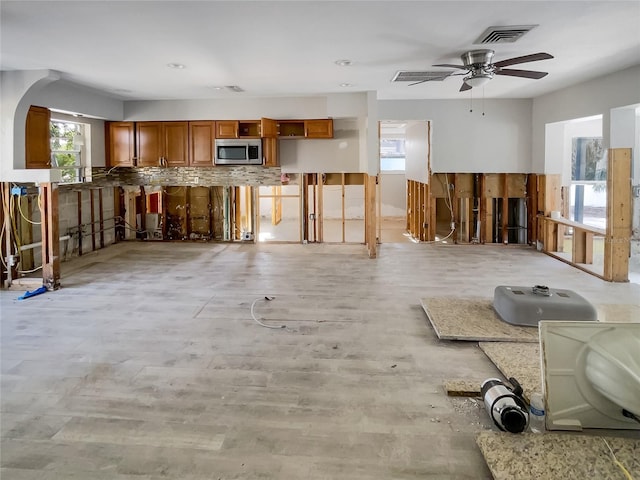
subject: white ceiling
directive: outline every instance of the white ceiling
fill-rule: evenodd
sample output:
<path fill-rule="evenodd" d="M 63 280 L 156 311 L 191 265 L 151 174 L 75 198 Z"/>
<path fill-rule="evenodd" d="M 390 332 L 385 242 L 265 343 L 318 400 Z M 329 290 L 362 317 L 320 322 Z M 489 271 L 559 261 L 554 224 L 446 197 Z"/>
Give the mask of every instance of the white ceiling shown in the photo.
<path fill-rule="evenodd" d="M 460 63 L 459 55 L 470 49 L 488 48 L 472 44 L 488 26 L 540 25 L 515 43 L 496 44 L 494 61 L 545 51 L 556 58 L 512 67 L 550 72 L 546 78 L 535 80 L 499 76 L 483 88 L 486 98 L 524 98 L 533 97 L 640 63 L 640 1 L 281 1 L 50 1 L 0 1 L 0 65 L 3 70 L 49 69 L 59 71 L 66 80 L 102 90 L 124 100 L 149 99 L 235 98 L 261 96 L 303 96 L 342 92 L 376 91 L 379 99 L 424 99 L 467 98 L 470 92 L 460 93 L 461 76 L 414 86 L 390 82 L 397 70 L 439 70 L 430 66 L 436 63 Z M 214 86 L 237 85 L 246 90 L 242 93 L 215 90 Z M 167 68 L 167 63 L 183 63 L 186 68 L 178 70 Z M 350 59 L 353 66 L 340 67 L 335 60 Z"/>

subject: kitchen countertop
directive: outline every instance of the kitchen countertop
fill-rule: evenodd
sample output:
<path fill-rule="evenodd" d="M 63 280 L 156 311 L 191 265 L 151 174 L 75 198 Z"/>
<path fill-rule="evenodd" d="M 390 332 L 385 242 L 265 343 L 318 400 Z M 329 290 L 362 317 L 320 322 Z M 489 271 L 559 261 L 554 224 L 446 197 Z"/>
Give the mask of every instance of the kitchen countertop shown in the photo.
<path fill-rule="evenodd" d="M 536 434 L 531 433 L 513 434 L 502 432 L 480 432 L 476 441 L 495 480 L 511 480 L 528 479 L 545 480 L 568 479 L 598 479 L 625 480 L 625 474 L 613 461 L 603 438 L 607 440 L 617 459 L 627 470 L 634 479 L 640 478 L 640 439 L 608 436 L 604 437 L 584 434 L 558 434 L 554 433 Z"/>

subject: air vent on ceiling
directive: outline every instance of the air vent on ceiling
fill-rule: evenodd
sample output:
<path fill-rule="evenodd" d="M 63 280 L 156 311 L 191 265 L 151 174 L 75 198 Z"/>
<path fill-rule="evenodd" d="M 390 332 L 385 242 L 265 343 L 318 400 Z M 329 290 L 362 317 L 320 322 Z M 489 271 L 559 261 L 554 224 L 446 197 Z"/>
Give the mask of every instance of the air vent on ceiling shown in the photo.
<path fill-rule="evenodd" d="M 476 41 L 474 41 L 474 44 L 512 43 L 517 41 L 525 34 L 537 26 L 538 25 L 519 25 L 517 26 L 493 26 L 484 31 Z"/>
<path fill-rule="evenodd" d="M 454 73 L 453 71 L 398 71 L 392 79 L 392 82 L 409 82 L 432 81 L 442 81 L 450 75 Z"/>
<path fill-rule="evenodd" d="M 226 89 L 230 91 L 237 92 L 244 92 L 244 90 L 240 87 L 236 85 L 231 85 L 229 86 L 225 86 Z"/>

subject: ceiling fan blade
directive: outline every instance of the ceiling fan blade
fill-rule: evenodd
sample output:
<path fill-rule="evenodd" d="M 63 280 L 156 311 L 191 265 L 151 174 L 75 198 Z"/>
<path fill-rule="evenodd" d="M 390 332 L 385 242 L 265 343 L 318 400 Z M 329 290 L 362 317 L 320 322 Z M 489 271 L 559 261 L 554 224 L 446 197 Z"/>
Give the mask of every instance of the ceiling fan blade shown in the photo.
<path fill-rule="evenodd" d="M 440 67 L 453 68 L 466 70 L 470 69 L 468 67 L 463 65 L 443 64 L 436 64 L 431 66 Z"/>
<path fill-rule="evenodd" d="M 526 70 L 510 69 L 500 69 L 495 72 L 496 75 L 502 75 L 518 77 L 533 79 L 540 79 L 548 75 L 548 72 L 543 72 Z"/>
<path fill-rule="evenodd" d="M 466 83 L 464 81 L 459 91 L 460 92 L 466 91 L 472 89 L 472 87 Z"/>
<path fill-rule="evenodd" d="M 436 77 L 427 78 L 427 79 L 416 82 L 407 85 L 411 86 L 423 83 L 430 81 L 437 81 L 445 79 L 454 76 L 466 75 L 466 73 L 458 73 L 454 74 L 449 74 Z"/>
<path fill-rule="evenodd" d="M 549 59 L 553 59 L 554 57 L 547 53 L 537 53 L 508 59 L 493 63 L 494 66 L 498 67 L 502 67 L 517 64 Z"/>

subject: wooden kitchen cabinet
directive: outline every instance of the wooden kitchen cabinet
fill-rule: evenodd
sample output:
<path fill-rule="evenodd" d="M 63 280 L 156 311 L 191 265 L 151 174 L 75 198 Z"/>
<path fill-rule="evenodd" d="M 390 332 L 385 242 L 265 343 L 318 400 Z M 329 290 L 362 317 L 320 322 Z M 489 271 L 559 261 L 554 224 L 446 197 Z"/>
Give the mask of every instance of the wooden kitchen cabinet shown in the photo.
<path fill-rule="evenodd" d="M 333 119 L 323 119 L 321 120 L 305 120 L 305 138 L 333 138 Z"/>
<path fill-rule="evenodd" d="M 318 119 L 316 120 L 282 120 L 278 121 L 278 136 L 281 138 L 307 138 L 311 139 L 316 138 L 333 138 L 333 119 Z"/>
<path fill-rule="evenodd" d="M 137 167 L 150 166 L 163 166 L 167 167 L 188 166 L 189 162 L 189 133 L 188 122 L 138 122 L 136 125 Z"/>
<path fill-rule="evenodd" d="M 25 129 L 25 166 L 29 169 L 46 169 L 51 168 L 50 122 L 50 112 L 47 108 L 36 106 L 31 106 L 27 114 Z"/>
<path fill-rule="evenodd" d="M 278 140 L 277 138 L 278 134 L 277 121 L 269 118 L 262 118 L 260 122 L 260 131 L 262 139 L 264 166 L 269 167 L 275 167 L 279 166 L 278 149 Z"/>
<path fill-rule="evenodd" d="M 208 167 L 214 166 L 216 126 L 216 122 L 212 121 L 194 121 L 189 123 L 190 147 L 190 153 L 189 166 Z"/>
<path fill-rule="evenodd" d="M 248 120 L 246 121 L 216 121 L 216 138 L 224 139 L 227 138 L 261 138 L 261 121 L 257 120 Z"/>
<path fill-rule="evenodd" d="M 105 141 L 106 149 L 106 162 L 108 167 L 132 167 L 136 165 L 135 150 L 135 130 L 133 122 L 105 122 L 106 137 Z"/>

